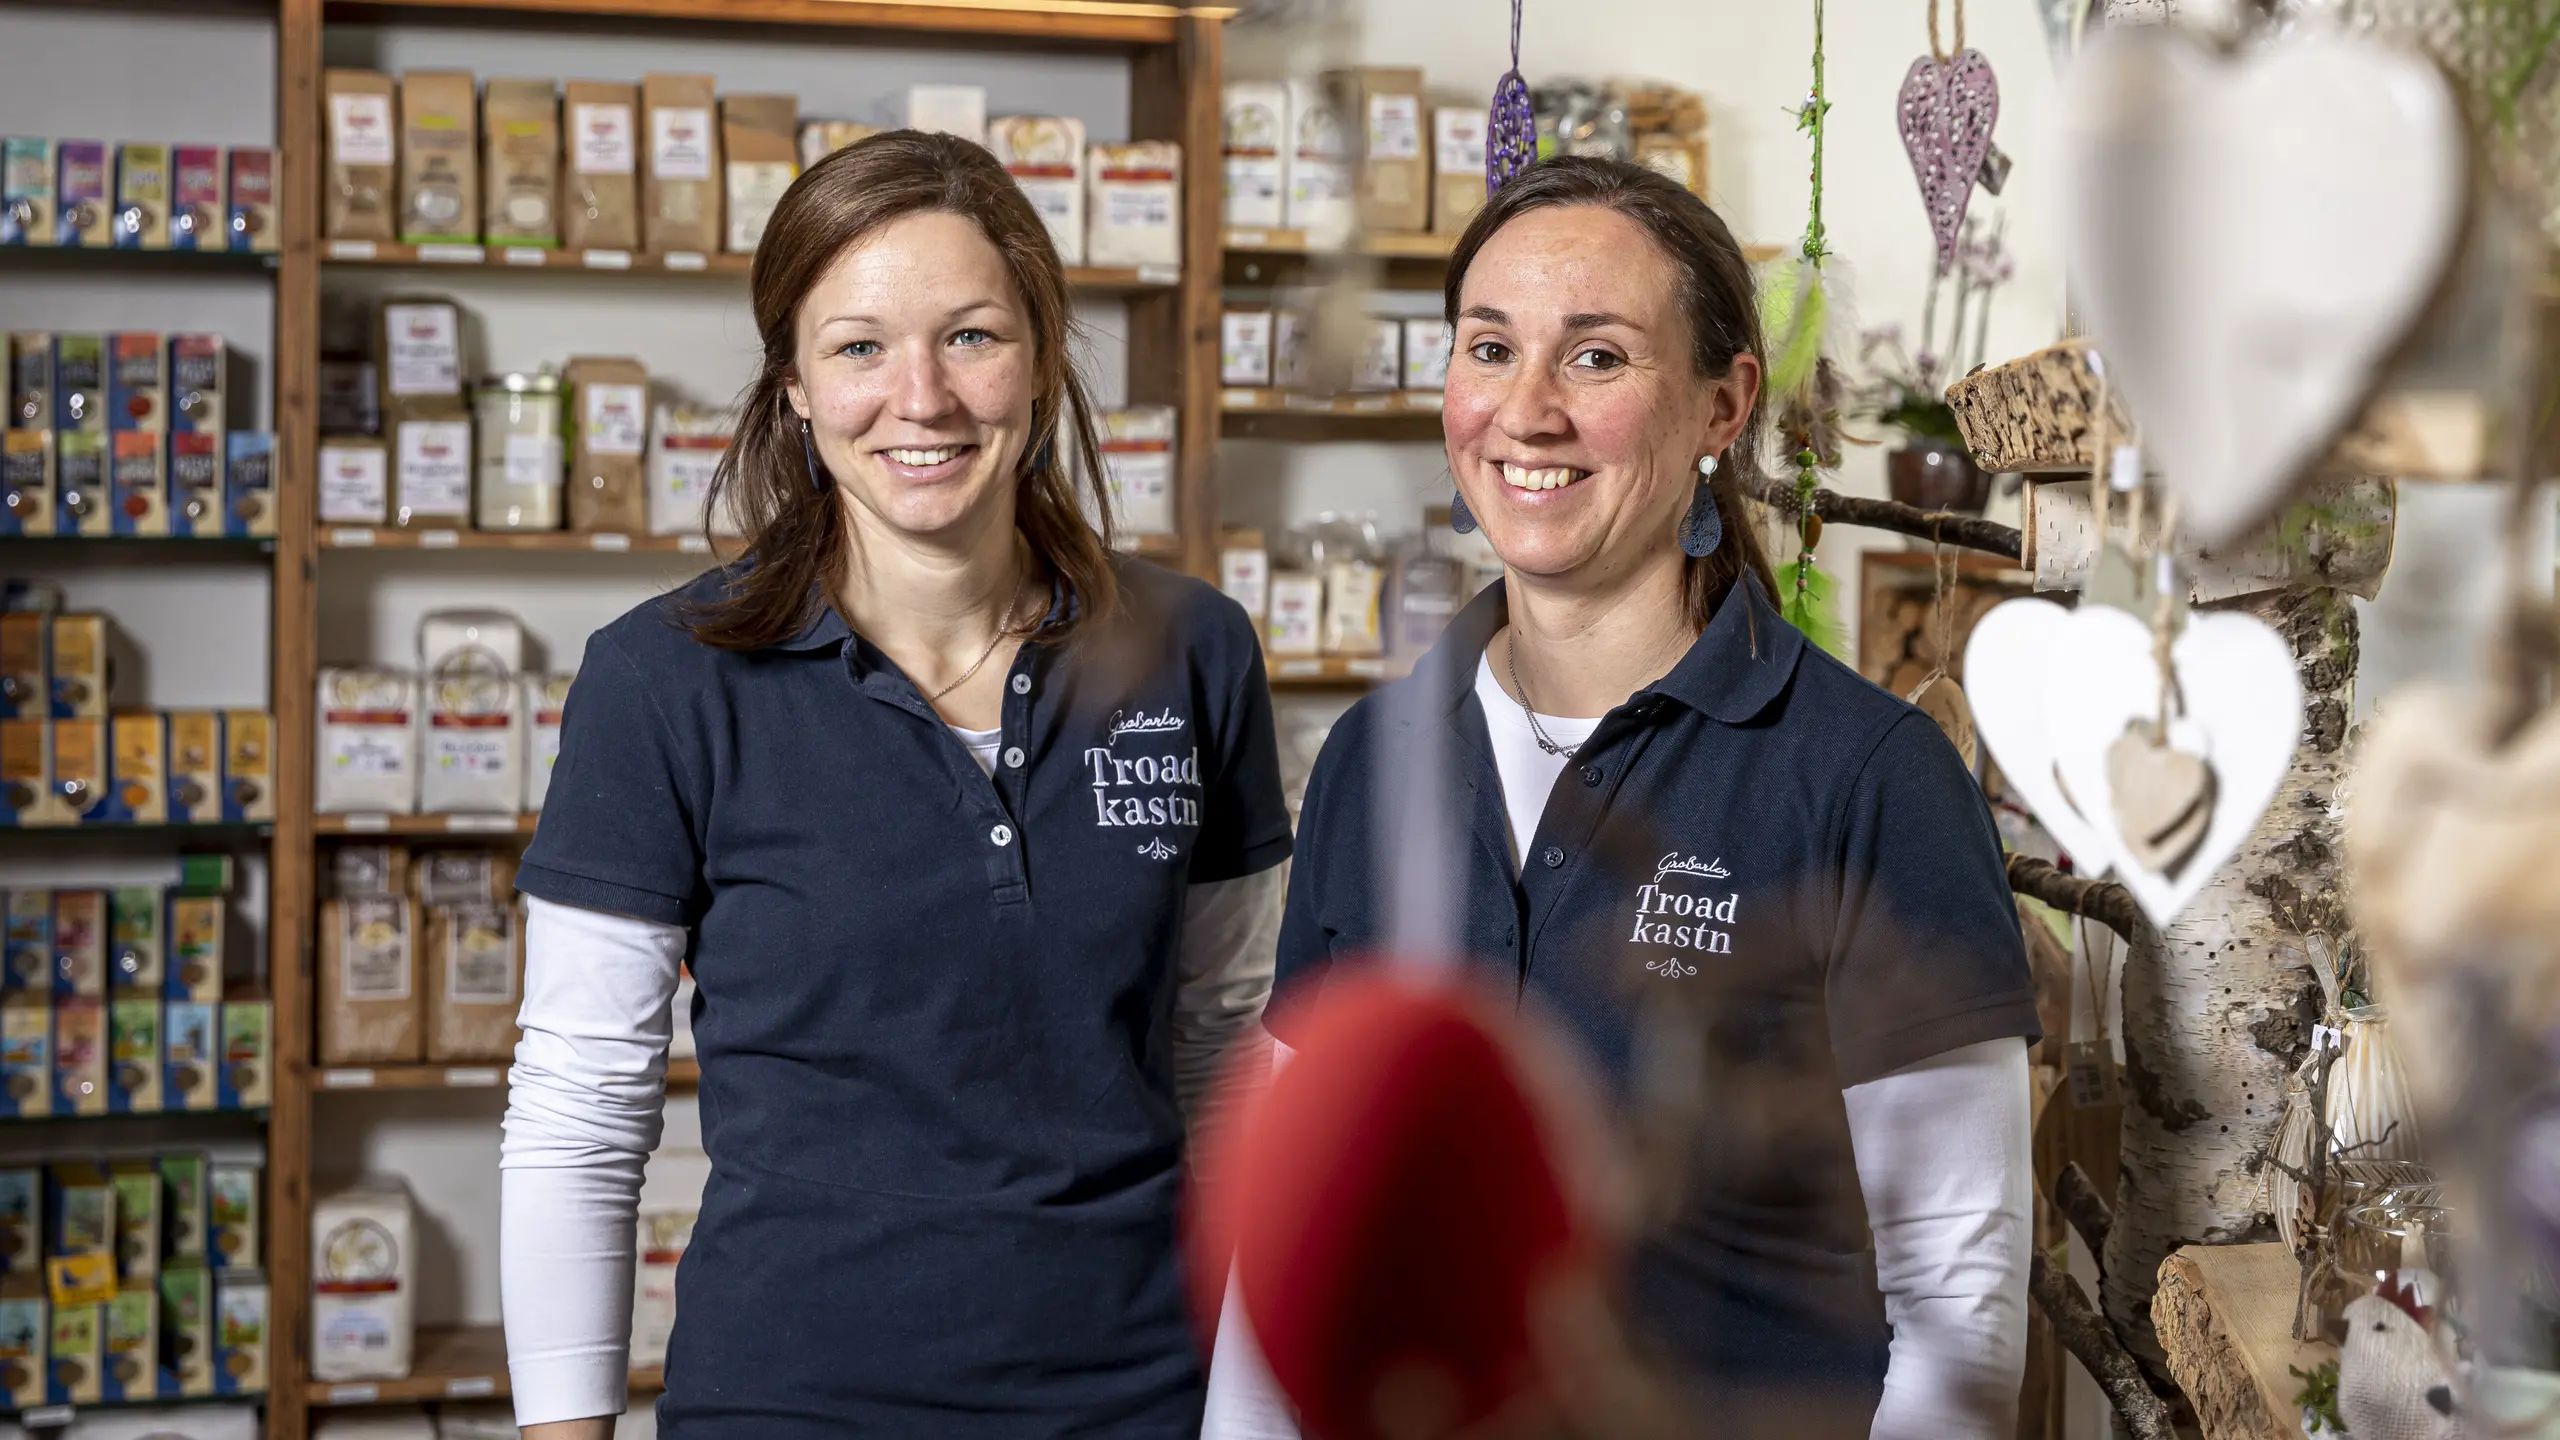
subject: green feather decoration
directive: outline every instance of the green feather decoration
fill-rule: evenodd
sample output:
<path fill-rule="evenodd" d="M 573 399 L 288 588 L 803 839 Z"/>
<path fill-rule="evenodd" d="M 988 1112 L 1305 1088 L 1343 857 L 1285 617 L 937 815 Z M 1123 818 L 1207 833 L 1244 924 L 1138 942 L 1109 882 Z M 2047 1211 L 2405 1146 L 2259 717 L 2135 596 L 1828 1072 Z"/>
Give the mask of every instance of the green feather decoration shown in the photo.
<path fill-rule="evenodd" d="M 1848 660 L 1845 630 L 1837 615 L 1833 579 L 1815 564 L 1809 551 L 1781 569 L 1778 576 L 1781 588 L 1787 592 L 1780 610 L 1783 619 L 1803 633 L 1808 641 L 1836 658 Z"/>
<path fill-rule="evenodd" d="M 1828 323 L 1828 299 L 1821 265 L 1794 256 L 1769 263 L 1762 274 L 1759 297 L 1763 335 L 1770 353 L 1764 380 L 1765 401 L 1778 412 L 1810 399 Z"/>

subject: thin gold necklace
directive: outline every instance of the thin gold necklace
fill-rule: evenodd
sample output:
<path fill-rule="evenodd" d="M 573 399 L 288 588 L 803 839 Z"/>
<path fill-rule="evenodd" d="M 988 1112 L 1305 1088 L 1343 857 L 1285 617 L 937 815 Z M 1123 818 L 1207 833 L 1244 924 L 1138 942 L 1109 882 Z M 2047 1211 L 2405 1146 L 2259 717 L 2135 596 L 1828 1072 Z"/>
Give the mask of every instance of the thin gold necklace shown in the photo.
<path fill-rule="evenodd" d="M 1517 667 L 1517 627 L 1508 627 L 1505 632 L 1506 664 L 1512 684 L 1512 696 L 1521 708 L 1537 744 L 1549 755 L 1569 758 L 1576 753 L 1576 748 L 1561 746 L 1547 735 L 1529 698 Z"/>
<path fill-rule="evenodd" d="M 938 705 L 939 701 L 965 684 L 981 670 L 1008 632 L 1020 600 L 1021 591 L 1020 586 L 1009 600 L 1007 608 L 986 647 L 972 664 L 958 677 L 948 685 L 927 697 L 929 706 Z"/>

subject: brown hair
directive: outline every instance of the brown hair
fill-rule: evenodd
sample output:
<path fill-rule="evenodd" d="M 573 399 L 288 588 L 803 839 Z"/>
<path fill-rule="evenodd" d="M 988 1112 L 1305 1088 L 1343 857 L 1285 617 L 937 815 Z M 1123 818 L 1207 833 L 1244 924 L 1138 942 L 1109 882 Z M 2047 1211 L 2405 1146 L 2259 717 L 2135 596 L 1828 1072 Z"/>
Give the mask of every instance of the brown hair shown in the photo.
<path fill-rule="evenodd" d="M 1541 161 L 1503 185 L 1474 216 L 1451 253 L 1444 296 L 1445 320 L 1455 327 L 1464 279 L 1477 253 L 1502 227 L 1523 214 L 1544 208 L 1589 206 L 1608 209 L 1639 225 L 1674 266 L 1679 278 L 1676 299 L 1691 328 L 1693 372 L 1705 380 L 1723 379 L 1739 354 L 1763 352 L 1754 285 L 1747 261 L 1724 221 L 1701 199 L 1659 172 L 1614 159 L 1572 156 Z M 1741 501 L 1758 480 L 1764 418 L 1756 398 L 1742 430 L 1722 455 L 1710 485 L 1723 527 L 1723 541 L 1711 555 L 1686 564 L 1685 606 L 1692 629 L 1703 631 L 1726 594 L 1747 570 L 1773 599 L 1780 593 L 1754 524 Z"/>
<path fill-rule="evenodd" d="M 719 649 L 750 650 L 789 641 L 834 597 L 835 581 L 852 559 L 839 490 L 814 484 L 785 386 L 794 365 L 796 313 L 817 282 L 842 253 L 908 215 L 938 212 L 966 217 L 995 245 L 1026 309 L 1034 338 L 1039 389 L 1018 475 L 1016 525 L 1035 558 L 1074 601 L 1048 629 L 1052 635 L 1117 607 L 1117 582 L 1109 556 L 1110 518 L 1090 399 L 1068 353 L 1072 316 L 1063 266 L 1041 219 L 1003 166 L 985 148 L 952 136 L 901 130 L 883 133 L 832 153 L 798 178 L 775 207 L 751 267 L 752 308 L 761 342 L 761 365 L 739 404 L 737 435 L 714 475 L 708 504 L 727 505 L 750 541 L 726 594 L 687 616 L 694 638 Z M 1091 492 L 1094 521 L 1088 521 L 1063 461 L 1071 446 Z M 1015 628 L 1027 634 L 1044 625 L 1037 611 Z"/>

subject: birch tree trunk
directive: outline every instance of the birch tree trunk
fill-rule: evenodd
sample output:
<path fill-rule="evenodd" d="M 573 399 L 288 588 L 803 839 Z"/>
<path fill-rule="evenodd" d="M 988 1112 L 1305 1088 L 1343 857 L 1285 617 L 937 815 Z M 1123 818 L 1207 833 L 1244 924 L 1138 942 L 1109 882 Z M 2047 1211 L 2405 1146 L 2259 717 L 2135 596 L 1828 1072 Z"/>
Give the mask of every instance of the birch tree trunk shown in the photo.
<path fill-rule="evenodd" d="M 2305 697 L 2304 728 L 2292 770 L 2248 841 L 2167 932 L 2128 950 L 2123 977 L 2127 1090 L 2116 1215 L 2103 1258 L 2102 1306 L 2130 1347 L 2167 1382 L 2149 1313 L 2161 1263 L 2180 1246 L 2273 1240 L 2275 1229 L 2260 1209 L 2262 1157 L 2282 1118 L 2285 1080 L 2307 1053 L 2320 995 L 2298 935 L 2314 928 L 2342 938 L 2347 928 L 2331 797 L 2346 765 L 2345 743 L 2358 650 L 2352 599 L 2336 589 L 2290 588 L 2233 601 L 2226 607 L 2266 619 L 2292 646 Z"/>

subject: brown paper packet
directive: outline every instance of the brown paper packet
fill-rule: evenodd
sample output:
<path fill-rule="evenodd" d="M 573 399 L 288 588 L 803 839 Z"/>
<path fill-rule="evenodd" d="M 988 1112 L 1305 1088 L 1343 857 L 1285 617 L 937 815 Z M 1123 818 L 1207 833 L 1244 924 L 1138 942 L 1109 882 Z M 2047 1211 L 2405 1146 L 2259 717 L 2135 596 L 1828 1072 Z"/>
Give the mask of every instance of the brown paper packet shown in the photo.
<path fill-rule="evenodd" d="M 408 71 L 400 80 L 401 143 L 400 148 L 401 239 L 406 243 L 474 243 L 479 240 L 477 104 L 473 75 L 463 71 Z"/>
<path fill-rule="evenodd" d="M 566 365 L 573 442 L 567 504 L 570 529 L 584 532 L 646 533 L 645 447 L 648 406 L 648 372 L 636 358 L 573 356 Z"/>
<path fill-rule="evenodd" d="M 561 173 L 561 236 L 566 247 L 629 250 L 638 248 L 638 91 L 630 84 L 571 80 L 566 86 L 562 119 L 564 149 Z"/>
<path fill-rule="evenodd" d="M 734 95 L 721 99 L 721 116 L 726 210 L 725 247 L 732 253 L 753 254 L 775 206 L 798 175 L 794 133 L 797 121 L 797 99 L 789 95 Z"/>
<path fill-rule="evenodd" d="M 417 975 L 418 939 L 415 908 L 406 897 L 331 899 L 322 905 L 319 931 L 321 1000 L 319 1058 L 323 1066 L 413 1062 L 421 1059 L 423 998 Z"/>
<path fill-rule="evenodd" d="M 503 1062 L 511 1057 L 519 1035 L 516 1019 L 521 999 L 524 956 L 522 926 L 514 906 L 473 904 L 432 910 L 428 924 L 429 1012 L 427 1055 L 431 1062 L 484 1061 Z"/>
<path fill-rule="evenodd" d="M 366 70 L 328 69 L 323 76 L 326 173 L 324 188 L 324 238 L 388 241 L 396 239 L 394 219 L 397 131 L 394 83 L 388 75 Z"/>
<path fill-rule="evenodd" d="M 559 98 L 551 80 L 491 79 L 485 87 L 482 115 L 485 153 L 484 234 L 491 244 L 550 246 L 558 242 Z"/>
<path fill-rule="evenodd" d="M 651 74 L 642 79 L 642 126 L 637 138 L 642 166 L 642 241 L 651 253 L 717 251 L 720 240 L 721 185 L 720 142 L 714 118 L 714 78 L 706 75 Z"/>
<path fill-rule="evenodd" d="M 408 895 L 423 912 L 465 904 L 512 904 L 517 860 L 512 854 L 491 850 L 434 850 L 417 853 L 408 869 Z"/>

